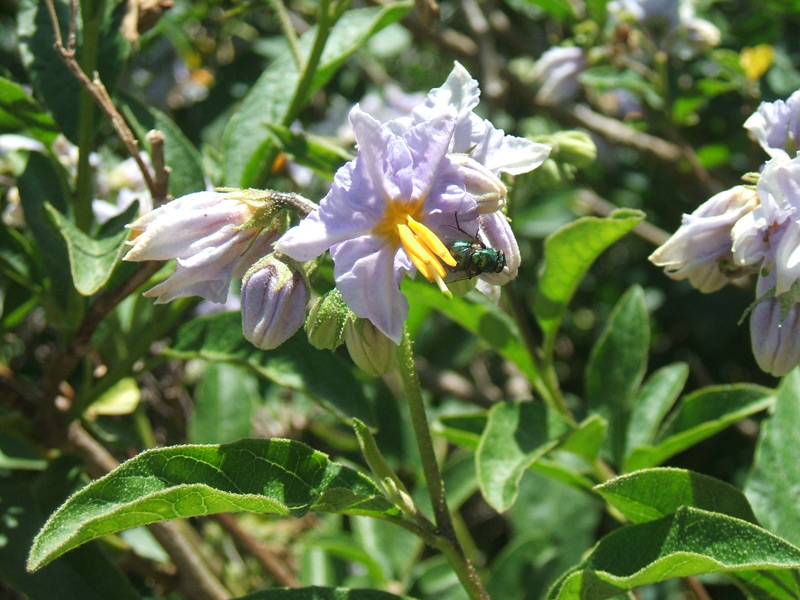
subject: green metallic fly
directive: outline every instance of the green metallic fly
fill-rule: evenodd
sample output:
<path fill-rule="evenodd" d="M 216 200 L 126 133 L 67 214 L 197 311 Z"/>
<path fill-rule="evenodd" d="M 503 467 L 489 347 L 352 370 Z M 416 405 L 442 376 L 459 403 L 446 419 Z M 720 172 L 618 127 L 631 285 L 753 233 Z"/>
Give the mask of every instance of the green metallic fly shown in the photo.
<path fill-rule="evenodd" d="M 456 228 L 470 239 L 453 241 L 448 246 L 450 253 L 457 262 L 455 267 L 445 267 L 452 273 L 452 277 L 447 277 L 445 281 L 457 281 L 463 279 L 470 279 L 485 273 L 501 273 L 506 266 L 506 257 L 502 250 L 488 247 L 476 236 L 471 235 L 460 228 L 456 214 Z"/>

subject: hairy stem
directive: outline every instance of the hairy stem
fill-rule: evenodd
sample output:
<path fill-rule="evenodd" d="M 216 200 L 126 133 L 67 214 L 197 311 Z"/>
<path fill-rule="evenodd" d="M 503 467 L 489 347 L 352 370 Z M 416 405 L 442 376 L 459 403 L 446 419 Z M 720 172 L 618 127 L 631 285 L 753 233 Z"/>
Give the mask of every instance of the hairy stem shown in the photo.
<path fill-rule="evenodd" d="M 420 454 L 424 473 L 435 518 L 439 542 L 436 547 L 442 551 L 472 600 L 489 600 L 488 596 L 472 565 L 465 555 L 456 533 L 446 499 L 444 486 L 434 449 L 421 389 L 414 362 L 412 342 L 409 333 L 405 329 L 402 341 L 398 349 L 398 363 L 412 424 Z"/>

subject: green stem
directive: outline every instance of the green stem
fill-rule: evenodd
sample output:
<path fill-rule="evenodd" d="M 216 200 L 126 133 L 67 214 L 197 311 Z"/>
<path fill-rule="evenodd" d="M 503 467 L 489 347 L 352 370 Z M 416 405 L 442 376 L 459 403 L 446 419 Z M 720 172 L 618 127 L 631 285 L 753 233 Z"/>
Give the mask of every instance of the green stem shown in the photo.
<path fill-rule="evenodd" d="M 401 344 L 398 348 L 398 365 L 403 384 L 412 424 L 420 454 L 425 477 L 438 531 L 436 547 L 444 554 L 469 596 L 473 600 L 490 600 L 471 563 L 467 558 L 457 537 L 446 499 L 444 487 L 435 452 L 422 396 L 422 392 L 414 361 L 412 340 L 406 328 Z"/>
<path fill-rule="evenodd" d="M 303 69 L 303 61 L 302 54 L 300 50 L 296 33 L 291 21 L 290 17 L 283 0 L 269 0 L 272 5 L 288 43 L 297 67 L 298 71 Z"/>
<path fill-rule="evenodd" d="M 330 14 L 329 5 L 329 0 L 321 0 L 319 10 L 319 18 L 315 38 L 309 55 L 302 65 L 302 71 L 297 85 L 294 91 L 294 95 L 282 121 L 282 125 L 288 127 L 296 118 L 302 108 L 307 101 L 320 60 L 332 28 L 335 23 L 335 16 Z"/>
<path fill-rule="evenodd" d="M 79 151 L 74 212 L 76 225 L 83 231 L 88 232 L 92 223 L 93 177 L 90 161 L 90 156 L 94 145 L 96 111 L 93 100 L 87 91 L 82 88 L 79 95 L 78 132 L 78 147 Z M 90 79 L 97 69 L 98 59 L 98 44 L 104 11 L 104 0 L 81 2 L 82 33 L 81 54 L 81 67 Z"/>

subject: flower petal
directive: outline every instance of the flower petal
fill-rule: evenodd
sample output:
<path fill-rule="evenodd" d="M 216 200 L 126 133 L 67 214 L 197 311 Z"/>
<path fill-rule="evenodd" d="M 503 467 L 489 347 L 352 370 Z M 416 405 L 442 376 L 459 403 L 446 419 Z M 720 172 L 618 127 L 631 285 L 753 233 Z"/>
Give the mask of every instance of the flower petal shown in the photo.
<path fill-rule="evenodd" d="M 330 250 L 335 263 L 334 274 L 337 286 L 341 293 L 343 299 L 356 316 L 368 319 L 383 333 L 397 344 L 400 343 L 403 326 L 408 314 L 408 302 L 399 289 L 399 283 L 404 271 L 410 268 L 396 268 L 407 263 L 407 259 L 395 259 L 399 251 L 387 245 L 381 236 L 369 235 L 339 243 Z"/>

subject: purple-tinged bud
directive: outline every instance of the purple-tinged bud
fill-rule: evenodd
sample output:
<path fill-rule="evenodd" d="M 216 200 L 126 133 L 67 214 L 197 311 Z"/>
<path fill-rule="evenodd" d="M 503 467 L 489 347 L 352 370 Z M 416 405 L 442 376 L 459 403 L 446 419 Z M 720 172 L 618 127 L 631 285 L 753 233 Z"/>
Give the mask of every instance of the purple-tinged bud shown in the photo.
<path fill-rule="evenodd" d="M 732 228 L 737 221 L 754 210 L 758 203 L 758 197 L 755 191 L 743 186 L 737 186 L 715 195 L 704 203 L 690 215 L 684 215 L 681 226 L 667 241 L 650 255 L 649 260 L 656 265 L 664 267 L 666 275 L 675 280 L 688 279 L 693 286 L 706 294 L 720 289 L 731 279 L 742 275 L 741 271 L 734 268 L 732 248 Z"/>
<path fill-rule="evenodd" d="M 466 155 L 456 155 L 460 166 L 459 170 L 463 176 L 466 189 L 474 198 L 478 205 L 478 212 L 483 214 L 498 211 L 504 207 L 507 194 L 507 189 L 499 177 L 482 164 Z"/>
<path fill-rule="evenodd" d="M 793 292 L 788 292 L 781 297 L 769 297 L 757 303 L 753 309 L 750 318 L 750 326 L 752 350 L 757 363 L 762 370 L 775 376 L 781 376 L 787 373 L 800 363 L 800 305 L 792 300 L 784 301 L 783 296 L 788 296 Z M 756 295 L 758 299 L 775 287 L 776 279 L 774 269 L 771 273 L 758 279 Z"/>
<path fill-rule="evenodd" d="M 344 341 L 344 333 L 347 323 L 355 317 L 352 312 L 342 298 L 339 289 L 335 288 L 317 300 L 311 309 L 305 324 L 305 328 L 310 344 L 319 349 L 336 350 Z"/>
<path fill-rule="evenodd" d="M 349 354 L 356 365 L 369 375 L 378 376 L 386 373 L 393 367 L 397 345 L 385 335 L 367 319 L 357 318 L 349 321 L 344 330 L 344 338 Z"/>
<path fill-rule="evenodd" d="M 578 75 L 587 68 L 588 64 L 585 54 L 581 48 L 573 47 L 551 47 L 539 58 L 534 66 L 532 78 L 539 82 L 541 86 L 536 96 L 536 100 L 541 104 L 554 105 L 574 99 L 580 89 Z"/>
<path fill-rule="evenodd" d="M 242 325 L 245 338 L 259 348 L 265 350 L 276 348 L 294 334 L 304 322 L 308 292 L 305 276 L 298 270 L 290 267 L 272 254 L 257 262 L 245 275 L 242 284 Z"/>
<path fill-rule="evenodd" d="M 521 255 L 516 239 L 506 216 L 501 211 L 488 214 L 479 215 L 480 230 L 479 237 L 486 247 L 502 251 L 505 256 L 506 265 L 500 273 L 481 273 L 481 279 L 493 285 L 504 285 L 516 277 L 521 261 Z"/>

